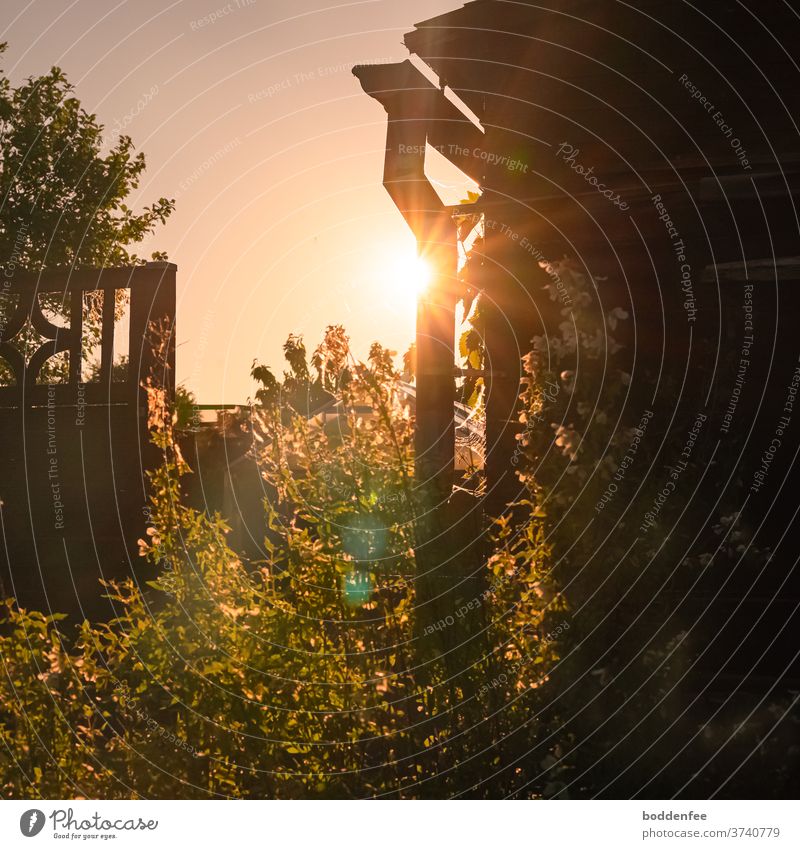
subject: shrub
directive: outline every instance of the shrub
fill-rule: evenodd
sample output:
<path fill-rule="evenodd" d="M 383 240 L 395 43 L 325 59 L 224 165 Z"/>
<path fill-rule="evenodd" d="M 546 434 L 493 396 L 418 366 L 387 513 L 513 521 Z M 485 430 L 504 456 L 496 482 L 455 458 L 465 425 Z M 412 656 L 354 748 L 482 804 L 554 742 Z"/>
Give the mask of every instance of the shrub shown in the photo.
<path fill-rule="evenodd" d="M 400 391 L 390 352 L 375 344 L 366 364 L 353 360 L 342 328 L 330 328 L 309 369 L 300 339 L 286 344 L 290 369 L 280 382 L 265 367 L 253 367 L 261 384 L 253 424 L 255 451 L 265 483 L 264 507 L 269 525 L 263 562 L 246 562 L 228 545 L 225 520 L 190 509 L 182 502 L 181 479 L 190 472 L 176 444 L 172 413 L 158 387 L 151 387 L 150 427 L 164 462 L 151 476 L 150 529 L 140 549 L 157 573 L 147 589 L 128 584 L 107 587 L 120 615 L 109 624 L 84 623 L 71 635 L 61 622 L 5 604 L 6 623 L 0 645 L 5 664 L 0 727 L 6 755 L 0 764 L 0 785 L 4 796 L 188 797 L 221 796 L 260 798 L 477 795 L 509 794 L 532 777 L 525 756 L 539 735 L 532 701 L 557 656 L 558 635 L 548 633 L 548 613 L 561 603 L 541 573 L 545 553 L 538 520 L 531 515 L 521 534 L 504 521 L 496 524 L 482 592 L 423 634 L 418 625 L 416 501 L 412 472 L 412 417 Z M 310 400 L 335 394 L 343 411 L 332 428 L 310 415 Z M 476 645 L 466 666 L 453 663 L 462 654 L 448 650 L 460 633 Z M 467 611 L 484 623 L 476 635 L 462 629 Z"/>

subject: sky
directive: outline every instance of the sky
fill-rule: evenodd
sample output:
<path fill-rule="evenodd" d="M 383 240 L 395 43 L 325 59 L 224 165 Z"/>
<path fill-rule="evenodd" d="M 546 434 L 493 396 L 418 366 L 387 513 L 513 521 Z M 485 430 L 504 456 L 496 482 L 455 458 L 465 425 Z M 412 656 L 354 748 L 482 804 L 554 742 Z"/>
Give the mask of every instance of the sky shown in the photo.
<path fill-rule="evenodd" d="M 404 273 L 414 256 L 414 239 L 381 185 L 386 117 L 383 108 L 364 93 L 350 71 L 354 64 L 406 59 L 401 37 L 417 22 L 461 5 L 457 0 L 364 0 L 347 4 L 314 0 L 121 0 L 2 0 L 0 41 L 10 42 L 3 66 L 14 83 L 58 65 L 65 71 L 85 109 L 97 115 L 111 142 L 124 131 L 145 154 L 149 165 L 131 204 L 137 208 L 162 196 L 176 198 L 176 212 L 140 252 L 165 251 L 178 267 L 178 378 L 204 403 L 242 403 L 255 391 L 248 372 L 254 359 L 281 370 L 281 346 L 289 333 L 303 334 L 311 351 L 328 324 L 345 324 L 357 354 L 363 356 L 374 340 L 402 353 L 414 337 L 415 288 Z"/>

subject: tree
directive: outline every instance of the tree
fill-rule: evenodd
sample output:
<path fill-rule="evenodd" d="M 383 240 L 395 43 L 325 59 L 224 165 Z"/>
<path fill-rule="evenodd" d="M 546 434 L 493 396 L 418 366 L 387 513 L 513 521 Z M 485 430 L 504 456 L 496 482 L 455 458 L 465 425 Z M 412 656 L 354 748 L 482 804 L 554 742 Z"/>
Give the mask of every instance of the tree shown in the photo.
<path fill-rule="evenodd" d="M 145 261 L 130 250 L 166 221 L 174 208 L 174 200 L 162 197 L 136 214 L 124 201 L 137 186 L 146 164 L 143 152 L 135 153 L 131 137 L 122 134 L 107 153 L 103 153 L 103 127 L 94 115 L 84 110 L 62 70 L 54 66 L 46 75 L 31 77 L 15 88 L 4 72 L 0 71 L 0 266 L 9 280 L 18 271 L 88 267 L 125 266 Z M 46 313 L 65 314 L 59 297 L 41 298 Z M 36 337 L 31 331 L 21 333 L 14 342 L 24 350 L 37 346 Z M 42 376 L 46 381 L 59 376 L 64 363 L 52 360 Z M 0 290 L 0 318 L 11 309 L 11 300 L 5 290 Z M 99 333 L 99 315 L 87 323 L 89 341 Z M 9 374 L 0 360 L 0 384 Z M 153 253 L 152 259 L 166 259 L 163 253 Z M 7 45 L 0 43 L 0 57 Z"/>
<path fill-rule="evenodd" d="M 0 265 L 6 266 L 12 258 L 18 268 L 29 270 L 137 264 L 142 259 L 128 250 L 164 223 L 174 208 L 174 201 L 161 197 L 137 215 L 124 201 L 137 186 L 146 165 L 144 153 L 135 153 L 131 137 L 122 134 L 106 155 L 102 153 L 104 127 L 82 107 L 63 71 L 55 66 L 45 75 L 30 78 L 15 88 L 1 70 L 0 74 Z M 7 46 L 0 44 L 0 56 Z"/>

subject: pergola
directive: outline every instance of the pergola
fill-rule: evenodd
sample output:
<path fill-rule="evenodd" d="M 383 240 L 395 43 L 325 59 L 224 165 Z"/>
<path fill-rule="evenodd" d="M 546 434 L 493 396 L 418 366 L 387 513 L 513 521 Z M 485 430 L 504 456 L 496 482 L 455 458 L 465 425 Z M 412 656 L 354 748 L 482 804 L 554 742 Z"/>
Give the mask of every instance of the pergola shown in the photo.
<path fill-rule="evenodd" d="M 432 146 L 481 186 L 481 198 L 469 209 L 484 216 L 485 239 L 481 249 L 481 290 L 486 306 L 486 447 L 487 508 L 497 515 L 519 490 L 509 461 L 516 446 L 520 358 L 529 350 L 531 336 L 556 328 L 569 301 L 553 302 L 542 291 L 548 279 L 540 264 L 569 256 L 605 284 L 597 299 L 599 327 L 607 305 L 621 305 L 633 315 L 636 336 L 625 341 L 636 392 L 648 393 L 652 387 L 635 383 L 636 363 L 665 368 L 690 360 L 690 368 L 718 355 L 727 312 L 740 295 L 714 271 L 723 263 L 746 281 L 750 263 L 780 257 L 783 271 L 796 265 L 800 231 L 795 203 L 800 169 L 796 123 L 798 93 L 789 104 L 785 89 L 766 122 L 751 109 L 770 82 L 791 71 L 791 59 L 776 49 L 768 31 L 755 29 L 750 12 L 731 0 L 714 0 L 698 10 L 686 4 L 644 0 L 633 6 L 609 0 L 547 0 L 543 3 L 476 0 L 448 13 L 417 24 L 404 40 L 416 60 L 353 69 L 363 88 L 387 111 L 387 138 L 383 182 L 437 273 L 418 311 L 417 441 L 418 477 L 446 496 L 452 480 L 453 351 L 457 231 L 453 216 L 465 208 L 444 206 L 425 174 L 425 151 Z M 748 52 L 744 57 L 731 35 L 739 31 Z M 725 15 L 725 37 L 715 22 Z"/>
<path fill-rule="evenodd" d="M 481 185 L 481 198 L 468 209 L 482 216 L 485 235 L 479 258 L 481 296 L 486 306 L 486 495 L 480 509 L 498 516 L 521 490 L 510 461 L 516 447 L 520 360 L 534 335 L 548 334 L 574 317 L 568 298 L 552 300 L 544 290 L 549 278 L 543 266 L 568 257 L 594 281 L 590 326 L 604 333 L 610 309 L 621 306 L 632 317 L 620 351 L 605 353 L 631 376 L 624 392 L 625 409 L 638 413 L 656 403 L 665 411 L 708 411 L 708 438 L 718 440 L 715 468 L 704 478 L 703 503 L 715 505 L 732 472 L 751 477 L 759 462 L 758 447 L 770 445 L 797 359 L 796 328 L 800 315 L 800 89 L 785 82 L 796 78 L 797 65 L 785 46 L 800 41 L 800 19 L 786 4 L 768 4 L 755 10 L 735 0 L 710 0 L 701 4 L 658 0 L 476 0 L 448 13 L 417 24 L 404 40 L 415 61 L 353 69 L 365 91 L 386 109 L 388 122 L 383 183 L 436 269 L 434 284 L 419 304 L 417 334 L 419 358 L 417 421 L 418 478 L 446 499 L 452 488 L 454 365 L 453 352 L 457 231 L 453 216 L 465 210 L 444 205 L 425 176 L 425 152 L 433 147 Z M 800 483 L 800 469 L 794 465 L 747 505 L 752 522 L 784 546 L 783 562 L 796 562 L 798 517 L 793 495 Z M 774 565 L 756 594 L 730 596 L 738 617 L 728 620 L 724 603 L 711 618 L 709 634 L 730 633 L 760 618 L 768 605 L 789 615 L 798 599 L 797 575 Z M 719 426 L 734 391 L 742 337 L 757 327 L 748 355 L 750 367 L 735 409 L 740 431 L 754 448 L 723 473 L 734 429 Z M 691 597 L 698 610 L 705 609 L 729 579 L 711 568 Z M 742 306 L 752 296 L 750 325 L 743 325 Z M 680 398 L 663 397 L 666 385 L 681 385 Z"/>

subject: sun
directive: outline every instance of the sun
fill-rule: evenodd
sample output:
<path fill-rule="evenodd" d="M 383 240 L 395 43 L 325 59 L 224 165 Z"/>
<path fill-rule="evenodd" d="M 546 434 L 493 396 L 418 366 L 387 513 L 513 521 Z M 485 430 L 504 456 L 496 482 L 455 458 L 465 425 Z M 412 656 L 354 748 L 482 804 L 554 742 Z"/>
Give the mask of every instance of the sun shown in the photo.
<path fill-rule="evenodd" d="M 426 259 L 418 255 L 416 242 L 412 239 L 387 239 L 381 242 L 371 244 L 363 256 L 363 270 L 361 274 L 365 287 L 382 311 L 386 311 L 392 323 L 413 323 L 420 303 L 434 280 L 433 265 Z"/>
<path fill-rule="evenodd" d="M 424 259 L 418 256 L 416 252 L 404 251 L 396 256 L 392 264 L 391 283 L 402 291 L 419 295 L 424 293 L 431 281 L 432 273 L 430 264 Z"/>

